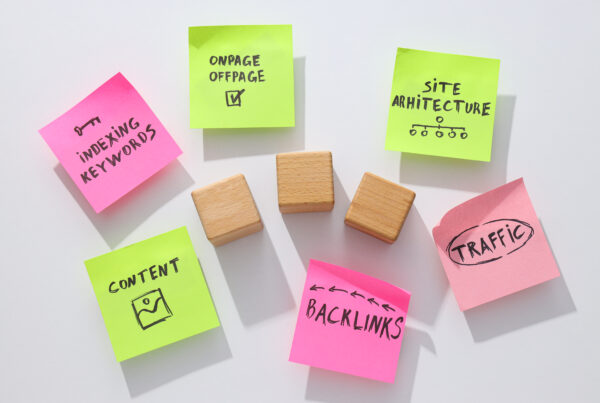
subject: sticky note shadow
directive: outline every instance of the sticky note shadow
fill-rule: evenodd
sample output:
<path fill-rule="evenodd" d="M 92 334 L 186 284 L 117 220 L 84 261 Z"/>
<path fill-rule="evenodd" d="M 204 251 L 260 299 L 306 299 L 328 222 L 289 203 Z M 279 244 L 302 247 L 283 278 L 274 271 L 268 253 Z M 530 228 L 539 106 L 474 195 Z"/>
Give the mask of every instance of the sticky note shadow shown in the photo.
<path fill-rule="evenodd" d="M 434 324 L 449 287 L 431 235 L 419 213 L 416 204 L 412 207 L 396 242 L 390 245 L 345 225 L 344 220 L 350 201 L 334 170 L 335 205 L 332 212 L 313 213 L 283 214 L 283 218 L 301 260 L 306 266 L 311 258 L 346 267 L 380 279 L 407 290 L 412 294 L 409 309 L 409 315 L 429 324 Z"/>
<path fill-rule="evenodd" d="M 266 229 L 259 232 L 224 245 L 216 247 L 216 252 L 242 322 L 246 327 L 294 309 L 295 303 L 287 281 L 271 240 Z"/>
<path fill-rule="evenodd" d="M 474 161 L 406 153 L 402 153 L 400 167 L 400 179 L 402 183 L 481 192 L 500 186 L 506 182 L 507 164 L 509 147 L 516 97 L 515 95 L 498 95 L 496 105 L 493 140 L 490 162 Z"/>
<path fill-rule="evenodd" d="M 384 383 L 372 380 L 312 367 L 310 368 L 305 396 L 306 400 L 329 402 L 378 402 L 382 403 L 391 402 L 409 402 L 412 394 L 420 352 L 423 347 L 435 354 L 435 349 L 432 339 L 426 332 L 412 328 L 406 327 L 401 349 L 396 379 L 393 384 Z"/>
<path fill-rule="evenodd" d="M 232 355 L 222 327 L 218 327 L 128 360 L 121 362 L 121 366 L 131 397 L 135 397 L 188 374 L 231 358 Z"/>
<path fill-rule="evenodd" d="M 225 129 L 203 129 L 203 137 L 204 160 L 211 160 L 246 156 L 267 154 L 303 150 L 305 146 L 305 71 L 306 57 L 294 58 L 294 81 L 295 127 L 281 128 L 247 128 Z"/>
<path fill-rule="evenodd" d="M 465 318 L 469 327 L 474 341 L 479 342 L 485 341 L 516 330 L 520 329 L 576 311 L 576 307 L 561 271 L 560 277 L 482 305 L 464 312 Z"/>
<path fill-rule="evenodd" d="M 120 242 L 159 208 L 185 189 L 193 185 L 194 180 L 177 159 L 100 213 L 96 213 L 64 169 L 60 163 L 54 167 L 54 171 L 111 249 L 115 248 Z"/>

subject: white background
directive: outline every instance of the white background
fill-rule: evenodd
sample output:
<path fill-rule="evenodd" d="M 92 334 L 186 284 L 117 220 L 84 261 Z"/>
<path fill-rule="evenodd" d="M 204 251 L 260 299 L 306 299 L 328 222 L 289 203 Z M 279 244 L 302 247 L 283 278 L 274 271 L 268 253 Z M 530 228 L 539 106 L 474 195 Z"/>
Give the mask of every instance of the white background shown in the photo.
<path fill-rule="evenodd" d="M 598 228 L 598 121 L 600 9 L 598 1 L 400 1 L 396 2 L 258 1 L 223 2 L 89 1 L 2 2 L 0 13 L 1 244 L 0 401 L 152 402 L 177 401 L 279 402 L 283 401 L 432 402 L 600 402 L 599 300 Z M 223 327 L 125 362 L 116 363 L 83 260 L 184 225 L 189 229 Z M 185 152 L 177 161 L 101 215 L 94 214 L 36 130 L 59 116 L 119 70 L 134 84 Z M 385 384 L 287 362 L 307 263 L 312 257 L 368 273 L 414 292 L 395 384 Z M 434 249 L 430 230 L 447 210 L 470 197 L 523 175 L 563 277 L 465 313 L 459 311 Z M 396 47 L 404 47 L 501 59 L 495 134 L 490 164 L 402 154 L 383 150 Z M 204 131 L 189 129 L 187 28 L 191 25 L 262 24 L 293 23 L 297 126 L 293 129 Z M 265 231 L 216 249 L 206 239 L 189 194 L 191 190 L 238 172 L 245 173 L 265 224 Z M 275 159 L 276 152 L 324 149 L 333 151 L 336 201 L 334 212 L 283 216 L 277 209 Z M 368 170 L 416 190 L 417 198 L 397 242 L 390 246 L 345 226 L 342 219 L 364 171 Z"/>

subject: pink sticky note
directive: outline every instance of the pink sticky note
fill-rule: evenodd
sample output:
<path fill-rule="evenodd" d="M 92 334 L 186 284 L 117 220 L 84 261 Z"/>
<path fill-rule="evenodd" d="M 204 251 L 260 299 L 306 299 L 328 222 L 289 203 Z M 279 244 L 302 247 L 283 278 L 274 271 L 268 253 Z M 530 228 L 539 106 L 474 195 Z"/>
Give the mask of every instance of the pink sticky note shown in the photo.
<path fill-rule="evenodd" d="M 433 236 L 445 271 L 461 312 L 560 276 L 559 271 L 522 179 L 521 178 L 478 196 L 450 210 L 433 230 Z"/>
<path fill-rule="evenodd" d="M 95 211 L 100 212 L 164 167 L 182 153 L 173 139 L 140 95 L 122 74 L 118 73 L 67 112 L 40 130 L 42 136 Z"/>
<path fill-rule="evenodd" d="M 289 360 L 294 362 L 391 383 L 394 381 L 410 297 L 410 293 L 385 282 L 348 269 L 319 261 L 311 260 L 309 266 Z"/>

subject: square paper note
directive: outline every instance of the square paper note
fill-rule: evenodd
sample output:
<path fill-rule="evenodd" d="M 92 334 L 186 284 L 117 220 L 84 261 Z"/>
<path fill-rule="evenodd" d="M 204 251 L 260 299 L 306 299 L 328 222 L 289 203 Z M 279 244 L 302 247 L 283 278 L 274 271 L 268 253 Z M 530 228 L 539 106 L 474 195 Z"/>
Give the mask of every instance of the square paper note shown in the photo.
<path fill-rule="evenodd" d="M 200 266 L 192 245 L 186 228 L 183 227 L 89 260 L 85 262 L 117 360 L 122 361 L 219 326 L 219 321 Z"/>
<path fill-rule="evenodd" d="M 555 278 L 560 275 L 558 268 L 523 182 L 521 178 L 476 197 L 450 210 L 433 230 L 433 235 L 443 266 L 460 308 L 463 311 Z"/>
<path fill-rule="evenodd" d="M 290 361 L 386 382 L 394 382 L 410 296 L 408 292 L 382 281 L 354 271 L 311 259 L 308 270 L 290 356 Z"/>
<path fill-rule="evenodd" d="M 70 110 L 39 131 L 68 173 L 96 212 L 100 212 L 164 167 L 181 154 L 181 150 L 140 95 L 122 74 L 118 73 Z"/>
<path fill-rule="evenodd" d="M 254 26 L 221 26 L 189 27 L 190 98 L 190 124 L 192 128 L 238 128 L 261 127 L 290 127 L 295 125 L 294 112 L 294 91 L 292 29 L 292 25 L 258 25 Z"/>
<path fill-rule="evenodd" d="M 397 51 L 390 103 L 385 149 L 421 154 L 485 161 L 490 161 L 500 60 L 481 58 L 399 48 Z"/>

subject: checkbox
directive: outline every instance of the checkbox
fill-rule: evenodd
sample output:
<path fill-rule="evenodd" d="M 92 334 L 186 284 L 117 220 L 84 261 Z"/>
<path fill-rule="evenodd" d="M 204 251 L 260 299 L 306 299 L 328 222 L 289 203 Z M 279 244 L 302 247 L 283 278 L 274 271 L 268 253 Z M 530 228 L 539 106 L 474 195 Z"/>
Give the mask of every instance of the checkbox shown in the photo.
<path fill-rule="evenodd" d="M 226 94 L 226 98 L 227 106 L 240 106 L 241 108 L 241 96 L 245 91 L 245 89 L 241 89 L 243 90 L 226 91 L 225 96 Z"/>

